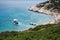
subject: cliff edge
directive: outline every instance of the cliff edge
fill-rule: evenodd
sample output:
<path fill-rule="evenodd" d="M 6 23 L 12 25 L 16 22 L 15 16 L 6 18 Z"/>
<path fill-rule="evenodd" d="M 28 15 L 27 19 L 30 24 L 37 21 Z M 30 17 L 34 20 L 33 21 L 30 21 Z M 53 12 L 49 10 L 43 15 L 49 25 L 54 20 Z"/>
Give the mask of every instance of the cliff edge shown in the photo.
<path fill-rule="evenodd" d="M 54 22 L 51 21 L 50 24 L 51 24 L 51 22 L 54 24 L 55 23 L 59 23 L 60 21 L 60 0 L 48 0 L 48 1 L 41 3 L 40 3 L 29 8 L 30 11 L 32 11 L 44 14 L 53 16 L 54 18 L 53 17 Z"/>

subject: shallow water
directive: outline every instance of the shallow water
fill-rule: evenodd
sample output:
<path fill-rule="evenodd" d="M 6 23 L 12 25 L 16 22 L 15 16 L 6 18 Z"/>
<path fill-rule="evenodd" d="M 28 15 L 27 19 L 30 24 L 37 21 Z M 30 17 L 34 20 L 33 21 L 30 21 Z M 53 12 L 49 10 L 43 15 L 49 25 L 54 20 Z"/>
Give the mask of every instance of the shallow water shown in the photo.
<path fill-rule="evenodd" d="M 48 21 L 51 17 L 51 16 L 43 14 L 41 14 L 29 11 L 28 10 L 29 7 L 44 1 L 47 1 L 45 0 L 41 1 L 43 0 L 32 0 L 34 1 L 30 0 L 31 1 L 27 0 L 29 1 L 23 0 L 24 1 L 18 0 L 12 0 L 14 1 L 10 0 L 12 1 L 7 0 L 9 1 L 5 0 L 7 1 L 2 0 L 1 2 L 0 0 L 0 32 L 7 31 L 19 31 L 27 29 L 33 27 L 31 28 L 35 27 L 29 24 L 32 22 L 32 23 L 41 24 L 47 22 L 48 22 Z M 21 23 L 19 25 L 15 25 L 13 22 L 13 19 L 19 19 L 17 20 Z"/>

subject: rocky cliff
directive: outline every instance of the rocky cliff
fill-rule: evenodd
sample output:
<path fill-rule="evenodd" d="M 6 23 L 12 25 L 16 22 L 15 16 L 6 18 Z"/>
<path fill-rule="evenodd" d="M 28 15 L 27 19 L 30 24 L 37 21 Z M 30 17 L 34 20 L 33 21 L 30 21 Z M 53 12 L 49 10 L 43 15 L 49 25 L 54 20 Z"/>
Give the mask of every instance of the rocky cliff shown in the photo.
<path fill-rule="evenodd" d="M 42 14 L 45 14 L 53 16 L 54 18 L 53 17 L 54 22 L 51 21 L 50 24 L 51 22 L 54 23 L 59 23 L 60 21 L 60 0 L 48 0 L 48 1 L 41 3 L 40 3 L 29 8 L 30 11 L 32 11 L 40 13 L 42 12 Z"/>

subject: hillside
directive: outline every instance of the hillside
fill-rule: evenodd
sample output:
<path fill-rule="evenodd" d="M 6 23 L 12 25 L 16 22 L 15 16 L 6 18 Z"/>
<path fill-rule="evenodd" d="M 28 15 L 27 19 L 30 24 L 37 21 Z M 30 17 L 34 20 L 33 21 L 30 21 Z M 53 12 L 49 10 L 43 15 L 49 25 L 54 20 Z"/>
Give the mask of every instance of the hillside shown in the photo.
<path fill-rule="evenodd" d="M 29 8 L 30 11 L 37 12 L 43 14 L 49 15 L 53 16 L 53 20 L 56 21 L 52 23 L 52 24 L 56 23 L 56 24 L 60 22 L 60 0 L 50 0 L 46 1 L 42 3 L 37 4 Z M 51 24 L 52 20 L 50 23 Z"/>
<path fill-rule="evenodd" d="M 43 12 L 42 14 L 44 14 L 51 15 L 55 17 L 55 22 L 51 24 L 52 23 L 44 25 L 39 25 L 34 28 L 31 28 L 27 30 L 23 31 L 18 31 L 20 32 L 16 31 L 12 31 L 10 32 L 8 31 L 4 32 L 0 32 L 0 40 L 60 40 L 60 1 L 58 0 L 48 0 L 48 1 L 41 3 L 38 4 L 28 9 L 31 11 L 38 12 L 40 12 L 38 13 Z M 57 20 L 58 22 L 59 23 L 56 22 Z M 57 24 L 56 25 L 56 23 L 57 23 Z"/>
<path fill-rule="evenodd" d="M 20 32 L 13 32 L 15 31 L 10 32 L 6 31 L 7 32 L 1 32 L 0 35 L 0 40 L 60 40 L 60 24 L 49 24 L 45 25 L 41 25 L 37 26 L 34 28 L 33 29 L 31 28 L 27 30 Z"/>

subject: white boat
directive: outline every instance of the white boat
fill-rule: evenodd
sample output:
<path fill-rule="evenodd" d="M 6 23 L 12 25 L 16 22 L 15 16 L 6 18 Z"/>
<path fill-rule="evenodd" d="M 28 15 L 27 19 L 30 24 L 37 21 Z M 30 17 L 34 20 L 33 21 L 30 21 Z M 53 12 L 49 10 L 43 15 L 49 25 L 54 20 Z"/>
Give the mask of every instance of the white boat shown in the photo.
<path fill-rule="evenodd" d="M 30 25 L 36 26 L 36 23 L 32 23 L 31 21 Z"/>
<path fill-rule="evenodd" d="M 14 24 L 19 24 L 18 20 L 17 19 L 13 19 Z"/>

